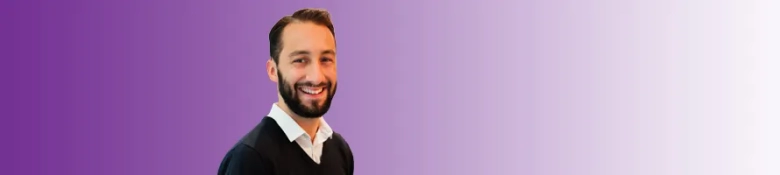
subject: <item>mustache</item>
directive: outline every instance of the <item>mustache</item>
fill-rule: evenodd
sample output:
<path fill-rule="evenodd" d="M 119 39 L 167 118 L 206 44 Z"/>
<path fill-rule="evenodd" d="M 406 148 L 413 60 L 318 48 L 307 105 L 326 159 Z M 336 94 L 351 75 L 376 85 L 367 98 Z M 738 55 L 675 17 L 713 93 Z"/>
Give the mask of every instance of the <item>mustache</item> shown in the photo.
<path fill-rule="evenodd" d="M 303 82 L 295 83 L 294 85 L 297 87 L 303 86 L 316 87 L 331 87 L 332 83 L 333 82 L 328 81 L 326 82 L 322 82 L 318 84 L 315 85 L 314 83 L 310 82 Z"/>

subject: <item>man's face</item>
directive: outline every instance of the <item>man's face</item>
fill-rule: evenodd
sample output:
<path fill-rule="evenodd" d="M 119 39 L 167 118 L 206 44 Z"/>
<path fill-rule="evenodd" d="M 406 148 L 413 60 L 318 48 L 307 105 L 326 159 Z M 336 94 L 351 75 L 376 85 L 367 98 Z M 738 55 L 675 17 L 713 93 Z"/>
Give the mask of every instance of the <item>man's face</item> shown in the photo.
<path fill-rule="evenodd" d="M 337 84 L 337 80 L 335 44 L 335 39 L 327 27 L 308 22 L 293 22 L 284 29 L 282 36 L 282 47 L 276 67 L 276 75 L 279 93 L 287 107 L 293 112 L 299 116 L 309 118 L 321 117 L 328 111 L 332 99 L 335 94 Z"/>

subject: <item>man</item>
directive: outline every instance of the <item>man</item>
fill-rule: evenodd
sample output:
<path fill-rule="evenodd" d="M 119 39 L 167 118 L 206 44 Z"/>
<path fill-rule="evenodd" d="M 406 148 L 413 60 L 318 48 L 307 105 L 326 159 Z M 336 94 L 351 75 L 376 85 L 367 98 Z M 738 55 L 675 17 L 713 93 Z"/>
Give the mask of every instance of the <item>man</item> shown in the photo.
<path fill-rule="evenodd" d="M 259 124 L 239 141 L 223 158 L 218 171 L 219 175 L 291 175 L 353 175 L 353 157 L 350 147 L 342 137 L 331 129 L 322 117 L 328 110 L 337 88 L 336 49 L 334 28 L 327 11 L 318 9 L 302 9 L 289 16 L 284 17 L 275 24 L 269 34 L 271 58 L 266 63 L 267 74 L 271 80 L 277 83 L 279 101 L 273 104 L 269 114 L 263 118 Z"/>

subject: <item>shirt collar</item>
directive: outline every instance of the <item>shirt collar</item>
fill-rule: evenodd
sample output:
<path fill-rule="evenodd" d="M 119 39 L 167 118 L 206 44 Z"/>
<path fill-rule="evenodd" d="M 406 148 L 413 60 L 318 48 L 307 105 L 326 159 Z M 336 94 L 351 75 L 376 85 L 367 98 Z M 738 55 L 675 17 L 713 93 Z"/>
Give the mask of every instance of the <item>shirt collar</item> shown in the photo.
<path fill-rule="evenodd" d="M 298 138 L 308 134 L 285 112 L 275 103 L 274 103 L 268 115 L 269 117 L 273 118 L 283 131 L 286 135 L 290 142 L 294 141 Z M 325 120 L 321 116 L 320 120 L 321 120 L 319 128 L 316 137 L 319 138 L 331 138 L 333 133 L 332 129 L 330 127 Z"/>

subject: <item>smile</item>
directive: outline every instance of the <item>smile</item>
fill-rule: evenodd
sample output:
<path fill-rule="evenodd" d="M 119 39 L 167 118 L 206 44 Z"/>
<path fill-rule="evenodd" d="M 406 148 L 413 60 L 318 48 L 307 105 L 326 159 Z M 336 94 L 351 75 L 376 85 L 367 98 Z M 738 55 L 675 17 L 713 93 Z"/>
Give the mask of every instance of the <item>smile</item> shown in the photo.
<path fill-rule="evenodd" d="M 302 88 L 298 88 L 298 89 L 307 94 L 313 95 L 317 95 L 323 93 L 325 89 L 324 87 L 300 87 Z"/>

